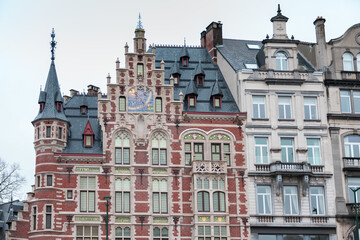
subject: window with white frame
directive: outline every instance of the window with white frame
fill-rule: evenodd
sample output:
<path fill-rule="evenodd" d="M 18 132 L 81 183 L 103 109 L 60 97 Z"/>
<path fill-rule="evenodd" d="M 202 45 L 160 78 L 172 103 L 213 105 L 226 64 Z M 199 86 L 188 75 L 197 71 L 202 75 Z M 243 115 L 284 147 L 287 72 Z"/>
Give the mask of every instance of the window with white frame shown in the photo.
<path fill-rule="evenodd" d="M 37 208 L 35 205 L 33 208 L 32 224 L 33 228 L 32 226 L 32 230 L 36 230 L 37 228 Z"/>
<path fill-rule="evenodd" d="M 322 187 L 310 187 L 310 200 L 311 214 L 316 215 L 324 215 L 325 213 L 325 207 L 324 188 Z"/>
<path fill-rule="evenodd" d="M 281 156 L 282 162 L 294 162 L 294 149 L 293 138 L 281 138 Z"/>
<path fill-rule="evenodd" d="M 221 178 L 214 177 L 211 181 L 207 178 L 198 177 L 196 181 L 197 195 L 197 210 L 200 212 L 210 212 L 210 204 L 214 212 L 226 212 L 225 191 L 225 180 Z M 211 194 L 212 196 L 212 204 L 211 201 Z"/>
<path fill-rule="evenodd" d="M 257 186 L 257 206 L 258 214 L 272 214 L 272 210 L 271 191 L 271 187 L 269 186 Z"/>
<path fill-rule="evenodd" d="M 117 138 L 115 140 L 115 164 L 119 164 L 128 165 L 130 164 L 130 140 L 129 136 L 125 132 L 121 132 Z"/>
<path fill-rule="evenodd" d="M 252 97 L 253 103 L 253 118 L 265 118 L 265 96 L 254 96 Z"/>
<path fill-rule="evenodd" d="M 186 142 L 184 143 L 185 157 L 185 165 L 191 165 L 191 163 L 194 159 L 196 161 L 200 161 L 204 160 L 204 143 L 200 142 Z M 201 136 L 201 139 L 204 140 L 204 138 L 205 137 Z"/>
<path fill-rule="evenodd" d="M 268 139 L 265 137 L 255 137 L 255 155 L 256 163 L 259 164 L 267 164 L 269 163 L 268 150 Z"/>
<path fill-rule="evenodd" d="M 227 238 L 227 231 L 226 226 L 197 226 L 198 231 L 197 233 L 198 235 L 197 240 L 226 240 Z M 213 228 L 213 232 L 211 231 L 212 229 L 210 228 Z"/>
<path fill-rule="evenodd" d="M 299 212 L 298 191 L 296 186 L 285 186 L 283 187 L 284 201 L 284 213 L 290 215 L 298 215 L 299 213 Z"/>
<path fill-rule="evenodd" d="M 155 112 L 162 112 L 162 98 L 158 97 L 156 98 L 155 99 Z"/>
<path fill-rule="evenodd" d="M 167 165 L 167 158 L 166 141 L 167 143 L 165 136 L 161 133 L 156 133 L 153 138 L 152 141 L 152 164 L 155 165 Z"/>
<path fill-rule="evenodd" d="M 356 59 L 357 57 L 357 62 L 356 60 L 357 64 L 357 71 L 360 72 L 360 52 L 358 55 L 357 53 Z"/>
<path fill-rule="evenodd" d="M 80 211 L 83 212 L 95 212 L 95 196 L 96 182 L 96 178 L 94 177 L 80 177 Z"/>
<path fill-rule="evenodd" d="M 315 97 L 304 97 L 304 110 L 305 120 L 316 120 L 317 118 L 317 98 Z"/>
<path fill-rule="evenodd" d="M 352 158 L 359 158 L 360 156 L 360 135 L 351 135 L 344 137 L 345 156 L 345 157 Z"/>
<path fill-rule="evenodd" d="M 346 71 L 354 71 L 353 56 L 351 53 L 344 53 L 343 56 L 343 70 Z"/>
<path fill-rule="evenodd" d="M 192 160 L 191 158 L 192 154 L 192 150 L 191 143 L 186 143 L 184 144 L 185 150 L 185 165 L 191 165 Z"/>
<path fill-rule="evenodd" d="M 308 162 L 312 165 L 321 165 L 322 163 L 321 158 L 320 143 L 320 139 L 312 138 L 308 138 L 307 141 L 307 146 Z"/>
<path fill-rule="evenodd" d="M 46 212 L 45 227 L 47 229 L 51 229 L 52 227 L 52 206 L 50 205 L 46 205 L 45 208 Z"/>
<path fill-rule="evenodd" d="M 115 230 L 115 240 L 130 240 L 131 238 L 131 231 L 130 227 L 117 227 Z"/>
<path fill-rule="evenodd" d="M 153 194 L 153 213 L 168 213 L 168 197 L 167 180 L 163 179 L 159 181 L 158 179 L 154 179 L 152 182 L 153 186 L 153 190 L 152 188 Z"/>
<path fill-rule="evenodd" d="M 99 231 L 98 226 L 77 226 L 76 229 L 76 240 L 98 240 L 99 238 Z"/>
<path fill-rule="evenodd" d="M 287 55 L 283 52 L 277 52 L 276 55 L 276 70 L 288 70 L 288 62 Z"/>
<path fill-rule="evenodd" d="M 278 103 L 279 115 L 279 119 L 291 119 L 291 97 L 278 97 Z"/>
<path fill-rule="evenodd" d="M 344 113 L 352 113 L 359 114 L 360 112 L 360 91 L 350 90 L 340 90 L 340 96 L 341 112 Z"/>
<path fill-rule="evenodd" d="M 119 99 L 119 111 L 126 111 L 126 97 L 122 96 L 120 96 Z"/>
<path fill-rule="evenodd" d="M 117 178 L 115 181 L 115 212 L 119 212 L 128 213 L 130 212 L 130 179 L 126 178 L 125 179 Z"/>
<path fill-rule="evenodd" d="M 199 191 L 197 194 L 197 203 L 198 211 L 201 212 L 209 212 L 210 210 L 210 196 L 209 192 L 205 191 Z"/>
<path fill-rule="evenodd" d="M 164 227 L 160 228 L 161 227 L 154 227 L 153 230 L 153 240 L 168 240 L 169 238 L 169 233 L 168 228 Z"/>
<path fill-rule="evenodd" d="M 355 190 L 360 187 L 360 178 L 356 177 L 349 177 L 347 180 L 348 189 L 349 203 L 354 203 L 354 191 L 353 193 L 352 189 Z M 360 191 L 355 192 L 356 196 L 357 202 L 360 200 Z"/>

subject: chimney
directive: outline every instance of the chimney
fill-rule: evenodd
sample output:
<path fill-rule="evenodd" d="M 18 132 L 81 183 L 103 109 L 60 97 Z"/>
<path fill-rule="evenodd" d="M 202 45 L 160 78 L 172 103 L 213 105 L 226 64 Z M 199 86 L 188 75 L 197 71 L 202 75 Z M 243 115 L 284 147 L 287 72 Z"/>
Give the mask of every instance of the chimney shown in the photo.
<path fill-rule="evenodd" d="M 99 89 L 100 88 L 93 85 L 89 85 L 87 86 L 88 88 L 88 95 L 93 96 L 93 95 L 97 95 Z"/>
<path fill-rule="evenodd" d="M 328 61 L 327 58 L 326 42 L 325 33 L 325 28 L 324 24 L 326 20 L 325 19 L 321 17 L 317 17 L 317 18 L 314 22 L 316 33 L 317 48 L 316 49 L 316 66 L 318 70 L 320 70 L 327 66 Z"/>
<path fill-rule="evenodd" d="M 71 89 L 70 92 L 70 97 L 74 97 L 73 96 L 78 94 L 78 91 L 74 89 Z"/>
<path fill-rule="evenodd" d="M 216 47 L 217 45 L 221 45 L 223 44 L 222 31 L 222 24 L 219 20 L 219 22 L 213 22 L 208 25 L 206 29 L 206 31 L 201 32 L 201 47 L 206 47 L 208 50 L 215 64 L 217 63 L 217 56 Z"/>

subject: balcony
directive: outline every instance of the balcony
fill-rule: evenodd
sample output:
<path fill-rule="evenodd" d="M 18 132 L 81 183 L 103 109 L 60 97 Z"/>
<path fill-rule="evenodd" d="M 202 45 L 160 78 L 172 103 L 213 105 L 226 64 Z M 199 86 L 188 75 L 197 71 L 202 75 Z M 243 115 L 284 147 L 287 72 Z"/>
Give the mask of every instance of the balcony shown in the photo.
<path fill-rule="evenodd" d="M 216 173 L 218 174 L 227 172 L 227 165 L 226 161 L 220 161 L 202 160 L 196 160 L 192 162 L 193 169 L 193 173 Z"/>
<path fill-rule="evenodd" d="M 348 212 L 350 215 L 354 215 L 355 217 L 355 203 L 347 203 L 346 205 Z M 360 214 L 360 203 L 357 203 L 357 213 Z"/>
<path fill-rule="evenodd" d="M 270 166 L 270 173 L 285 175 L 299 175 L 310 174 L 311 172 L 311 166 L 309 163 L 303 162 L 299 163 L 293 162 L 284 162 L 276 161 L 278 162 L 271 163 Z"/>
<path fill-rule="evenodd" d="M 329 216 L 323 215 L 294 215 L 290 216 L 282 215 L 251 215 L 251 224 L 256 225 L 261 225 L 271 223 L 276 225 L 277 224 L 300 224 L 298 223 L 305 224 L 311 224 L 309 225 L 315 224 L 317 225 L 322 224 L 326 224 L 333 223 L 335 219 L 330 219 Z"/>
<path fill-rule="evenodd" d="M 341 75 L 342 79 L 347 80 L 360 80 L 360 72 L 350 71 L 341 71 Z"/>
<path fill-rule="evenodd" d="M 266 84 L 271 85 L 301 85 L 306 81 L 312 80 L 310 81 L 318 80 L 316 81 L 322 80 L 317 77 L 321 76 L 321 73 L 310 73 L 303 71 L 278 71 L 270 70 L 266 71 L 262 70 L 253 70 L 253 79 L 260 80 L 264 80 Z"/>
<path fill-rule="evenodd" d="M 344 157 L 343 160 L 343 169 L 349 171 L 353 170 L 358 171 L 360 170 L 360 158 L 346 157 Z"/>

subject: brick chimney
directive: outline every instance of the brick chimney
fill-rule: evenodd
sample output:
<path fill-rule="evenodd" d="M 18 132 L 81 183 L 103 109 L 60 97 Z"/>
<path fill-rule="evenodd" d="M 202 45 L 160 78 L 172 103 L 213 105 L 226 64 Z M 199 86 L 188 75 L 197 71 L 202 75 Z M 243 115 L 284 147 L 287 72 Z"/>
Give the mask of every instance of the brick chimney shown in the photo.
<path fill-rule="evenodd" d="M 206 29 L 206 31 L 201 32 L 201 47 L 206 47 L 208 50 L 215 64 L 217 63 L 217 56 L 216 47 L 217 45 L 221 45 L 223 44 L 222 31 L 222 24 L 219 20 L 219 22 L 213 22 L 208 25 Z"/>
<path fill-rule="evenodd" d="M 99 89 L 100 88 L 93 85 L 88 85 L 88 95 L 93 96 L 93 95 L 97 95 Z"/>
<path fill-rule="evenodd" d="M 325 19 L 321 17 L 317 17 L 317 18 L 314 22 L 316 33 L 316 39 L 317 43 L 316 50 L 316 67 L 319 71 L 325 67 L 327 67 L 328 63 L 327 56 L 326 42 L 325 33 L 325 28 L 324 24 L 326 20 Z"/>

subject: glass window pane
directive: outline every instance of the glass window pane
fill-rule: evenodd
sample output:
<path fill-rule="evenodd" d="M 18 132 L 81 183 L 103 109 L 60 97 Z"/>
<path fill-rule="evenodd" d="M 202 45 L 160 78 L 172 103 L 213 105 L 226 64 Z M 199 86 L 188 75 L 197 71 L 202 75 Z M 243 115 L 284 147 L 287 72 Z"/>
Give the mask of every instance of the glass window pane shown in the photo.
<path fill-rule="evenodd" d="M 157 165 L 159 164 L 159 150 L 157 149 L 153 149 L 152 152 L 152 157 L 153 161 L 152 159 L 152 164 Z"/>

